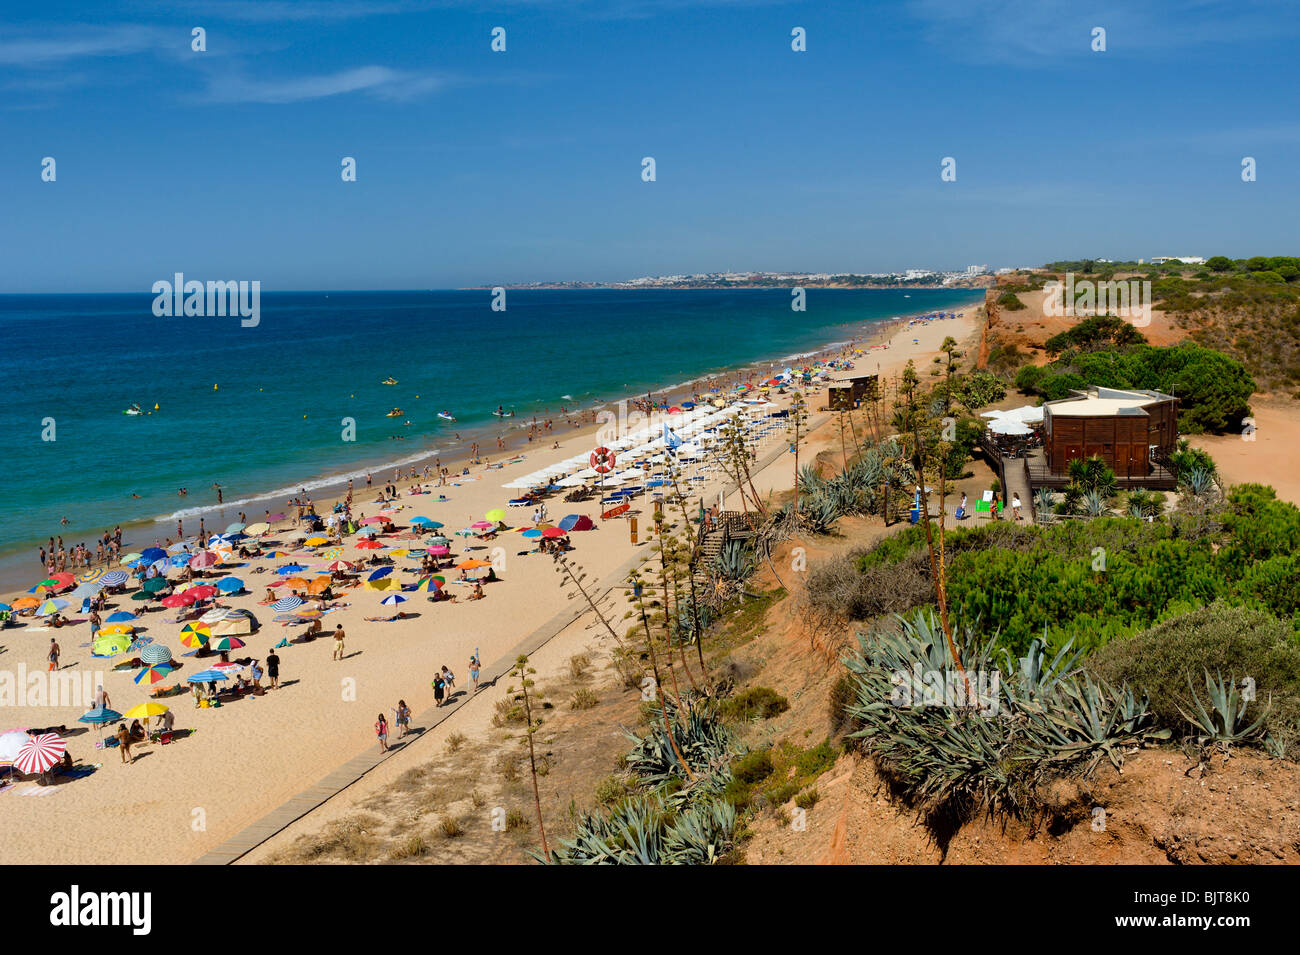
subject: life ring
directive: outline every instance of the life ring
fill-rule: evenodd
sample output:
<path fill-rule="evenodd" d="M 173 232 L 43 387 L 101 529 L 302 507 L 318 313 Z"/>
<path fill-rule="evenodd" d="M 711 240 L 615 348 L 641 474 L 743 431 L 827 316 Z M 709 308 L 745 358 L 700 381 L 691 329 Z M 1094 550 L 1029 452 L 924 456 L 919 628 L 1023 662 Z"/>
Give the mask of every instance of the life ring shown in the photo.
<path fill-rule="evenodd" d="M 600 474 L 606 474 L 613 470 L 615 458 L 614 453 L 606 447 L 602 446 L 595 449 L 591 454 L 590 459 L 590 463 L 593 470 Z"/>

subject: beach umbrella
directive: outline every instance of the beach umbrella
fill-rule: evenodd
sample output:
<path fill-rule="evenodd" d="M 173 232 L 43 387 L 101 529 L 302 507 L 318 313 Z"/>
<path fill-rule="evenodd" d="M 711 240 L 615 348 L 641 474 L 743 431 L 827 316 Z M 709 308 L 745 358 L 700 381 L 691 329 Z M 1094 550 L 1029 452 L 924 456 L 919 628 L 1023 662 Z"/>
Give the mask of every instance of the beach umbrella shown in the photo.
<path fill-rule="evenodd" d="M 182 645 L 191 648 L 196 649 L 207 644 L 211 638 L 211 634 L 209 629 L 204 626 L 201 630 L 196 630 L 181 634 L 179 638 Z"/>
<path fill-rule="evenodd" d="M 145 590 L 139 590 L 131 595 L 130 599 L 138 601 L 146 601 L 154 598 L 154 594 Z"/>
<path fill-rule="evenodd" d="M 319 556 L 326 560 L 333 560 L 341 556 L 343 552 L 343 548 L 337 547 L 324 552 Z"/>
<path fill-rule="evenodd" d="M 28 596 L 24 596 L 14 600 L 12 605 L 15 609 L 22 610 L 40 606 L 42 602 L 39 598 Z"/>
<path fill-rule="evenodd" d="M 187 593 L 182 593 L 178 594 L 173 594 L 162 598 L 160 602 L 164 607 L 173 608 L 192 605 L 197 599 Z"/>
<path fill-rule="evenodd" d="M 113 570 L 102 575 L 97 582 L 105 587 L 110 587 L 119 586 L 126 583 L 129 578 L 127 572 L 120 570 Z"/>
<path fill-rule="evenodd" d="M 387 577 L 393 573 L 394 568 L 390 566 L 378 568 L 367 576 L 367 581 L 375 581 Z"/>
<path fill-rule="evenodd" d="M 224 593 L 236 593 L 244 589 L 244 583 L 241 578 L 233 577 L 225 577 L 218 581 L 217 588 Z"/>
<path fill-rule="evenodd" d="M 92 709 L 78 718 L 78 721 L 100 727 L 102 736 L 102 725 L 120 720 L 122 715 L 114 710 L 99 706 Z"/>
<path fill-rule="evenodd" d="M 128 719 L 142 719 L 161 715 L 169 712 L 169 707 L 161 703 L 154 701 L 150 701 L 134 706 L 123 714 L 123 718 Z"/>
<path fill-rule="evenodd" d="M 7 765 L 12 763 L 16 757 L 19 749 L 31 738 L 25 729 L 10 729 L 0 735 L 0 764 Z"/>
<path fill-rule="evenodd" d="M 465 528 L 453 532 L 458 536 L 467 537 L 471 536 L 475 536 L 475 530 L 469 528 Z"/>
<path fill-rule="evenodd" d="M 294 576 L 294 577 L 286 578 L 281 585 L 288 587 L 292 590 L 305 589 L 309 583 L 306 578 Z"/>
<path fill-rule="evenodd" d="M 589 516 L 578 514 L 570 514 L 563 518 L 559 523 L 559 529 L 566 531 L 579 530 L 586 530 L 593 529 L 594 526 Z"/>
<path fill-rule="evenodd" d="M 119 623 L 132 621 L 137 619 L 136 615 L 127 611 L 117 611 L 106 618 L 106 623 Z"/>
<path fill-rule="evenodd" d="M 247 526 L 243 529 L 245 534 L 251 536 L 255 536 L 263 534 L 270 530 L 269 525 L 264 522 L 257 522 Z"/>
<path fill-rule="evenodd" d="M 412 518 L 410 522 L 412 526 L 425 525 L 434 523 L 431 519 L 425 516 L 418 516 Z"/>
<path fill-rule="evenodd" d="M 364 585 L 365 589 L 380 591 L 390 590 L 400 586 L 400 582 L 395 578 L 381 578 L 376 580 L 368 580 Z"/>
<path fill-rule="evenodd" d="M 216 554 L 209 550 L 198 554 L 189 560 L 189 567 L 196 569 L 213 566 L 217 563 L 218 559 Z"/>
<path fill-rule="evenodd" d="M 77 579 L 78 583 L 85 584 L 92 583 L 98 580 L 107 573 L 107 568 L 96 568 L 82 573 Z"/>
<path fill-rule="evenodd" d="M 214 596 L 219 592 L 218 588 L 209 584 L 199 584 L 189 588 L 184 592 L 201 600 L 210 598 Z"/>
<path fill-rule="evenodd" d="M 364 525 L 381 525 L 387 522 L 388 518 L 381 515 L 362 518 L 359 524 Z"/>
<path fill-rule="evenodd" d="M 174 554 L 188 549 L 192 540 L 188 541 L 179 541 L 166 548 L 167 551 Z"/>
<path fill-rule="evenodd" d="M 153 685 L 162 682 L 174 669 L 167 663 L 159 663 L 140 670 L 133 679 L 136 684 L 143 684 Z"/>
<path fill-rule="evenodd" d="M 479 521 L 470 525 L 473 529 L 480 530 L 488 529 L 495 526 L 492 522 L 484 521 Z"/>
<path fill-rule="evenodd" d="M 291 595 L 280 599 L 271 604 L 271 608 L 277 612 L 290 611 L 301 605 L 305 602 L 299 597 Z"/>
<path fill-rule="evenodd" d="M 396 605 L 406 601 L 408 599 L 397 594 L 391 594 L 380 601 L 380 605 Z"/>
<path fill-rule="evenodd" d="M 444 580 L 440 577 L 432 576 L 423 578 L 415 585 L 414 590 L 419 591 L 428 592 L 441 589 L 444 585 Z"/>
<path fill-rule="evenodd" d="M 354 546 L 360 549 L 380 549 L 384 546 L 379 542 L 372 539 L 364 539 L 357 542 Z"/>
<path fill-rule="evenodd" d="M 397 548 L 389 551 L 388 556 L 393 557 L 404 557 L 410 555 L 410 550 L 406 548 Z"/>
<path fill-rule="evenodd" d="M 459 562 L 456 566 L 460 569 L 470 570 L 473 569 L 478 569 L 491 566 L 490 562 L 474 559 Z"/>
<path fill-rule="evenodd" d="M 332 578 L 326 575 L 317 577 L 310 581 L 307 586 L 308 593 L 315 595 L 321 594 L 332 585 Z"/>
<path fill-rule="evenodd" d="M 341 560 L 335 560 L 322 566 L 320 569 L 328 571 L 331 573 L 340 572 L 344 572 L 352 569 L 352 566 L 349 562 Z"/>
<path fill-rule="evenodd" d="M 151 594 L 155 594 L 169 587 L 170 585 L 166 578 L 160 576 L 146 579 L 142 585 L 142 589 Z"/>
<path fill-rule="evenodd" d="M 218 670 L 213 669 L 209 669 L 194 674 L 187 679 L 189 683 L 209 682 L 219 680 L 224 680 L 228 678 L 226 674 Z"/>
<path fill-rule="evenodd" d="M 542 533 L 545 538 L 559 538 L 567 536 L 567 532 L 562 529 L 557 527 L 551 527 L 543 530 Z"/>
<path fill-rule="evenodd" d="M 135 630 L 134 626 L 126 623 L 115 623 L 100 628 L 98 632 L 101 635 L 115 635 L 130 636 L 134 634 Z"/>
<path fill-rule="evenodd" d="M 36 609 L 36 616 L 47 616 L 55 613 L 67 607 L 68 601 L 61 599 L 47 599 Z"/>
<path fill-rule="evenodd" d="M 446 545 L 433 545 L 426 548 L 426 552 L 431 555 L 440 556 L 450 554 L 450 548 Z"/>
<path fill-rule="evenodd" d="M 272 514 L 267 518 L 270 522 L 275 523 L 285 519 L 286 514 L 282 513 L 278 513 L 276 514 Z"/>
<path fill-rule="evenodd" d="M 208 646 L 210 650 L 221 652 L 242 648 L 246 645 L 239 637 L 232 635 L 215 635 L 208 641 Z"/>
<path fill-rule="evenodd" d="M 521 532 L 522 536 L 526 538 L 537 538 L 542 536 L 543 531 L 537 528 L 528 528 Z"/>
<path fill-rule="evenodd" d="M 445 545 L 450 543 L 450 539 L 444 536 L 436 535 L 426 539 L 426 543 L 433 545 Z"/>
<path fill-rule="evenodd" d="M 245 524 L 239 522 L 235 522 L 228 525 L 224 532 L 226 534 L 237 534 L 243 532 L 245 529 Z"/>
<path fill-rule="evenodd" d="M 236 613 L 233 609 L 227 608 L 214 607 L 203 614 L 199 619 L 200 623 L 213 624 L 223 620 Z"/>
<path fill-rule="evenodd" d="M 45 733 L 28 739 L 19 749 L 13 761 L 14 768 L 20 772 L 33 774 L 46 772 L 61 760 L 66 750 L 66 742 L 55 733 Z"/>
<path fill-rule="evenodd" d="M 10 605 L 2 602 L 0 602 L 0 612 L 10 612 L 14 609 Z"/>
<path fill-rule="evenodd" d="M 169 663 L 172 658 L 172 651 L 164 645 L 155 643 L 144 647 L 140 652 L 140 657 L 143 662 L 147 664 Z"/>
<path fill-rule="evenodd" d="M 505 519 L 506 513 L 502 508 L 497 508 L 488 511 L 485 515 L 485 519 L 490 522 L 494 523 L 502 521 Z"/>
<path fill-rule="evenodd" d="M 289 615 L 294 621 L 316 619 L 323 615 L 321 609 L 309 608 L 299 608 Z"/>
<path fill-rule="evenodd" d="M 151 547 L 141 551 L 140 559 L 147 564 L 167 558 L 167 553 L 162 548 L 156 547 Z"/>
<path fill-rule="evenodd" d="M 313 547 L 320 546 L 329 543 L 329 538 L 318 536 L 314 536 L 305 540 L 304 543 L 306 546 Z"/>
<path fill-rule="evenodd" d="M 276 569 L 276 573 L 281 576 L 291 576 L 300 573 L 308 568 L 298 564 L 288 564 Z"/>
<path fill-rule="evenodd" d="M 272 618 L 272 622 L 283 624 L 294 624 L 303 622 L 306 618 L 298 616 L 293 613 L 287 613 L 283 614 L 278 614 Z"/>

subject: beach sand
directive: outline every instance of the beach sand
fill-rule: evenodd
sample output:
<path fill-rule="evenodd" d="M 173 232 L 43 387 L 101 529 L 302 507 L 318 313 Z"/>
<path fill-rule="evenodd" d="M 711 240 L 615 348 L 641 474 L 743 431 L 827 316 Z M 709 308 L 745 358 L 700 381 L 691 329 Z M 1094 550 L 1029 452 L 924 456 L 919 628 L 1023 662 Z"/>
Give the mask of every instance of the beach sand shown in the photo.
<path fill-rule="evenodd" d="M 41 788 L 26 780 L 0 793 L 7 803 L 0 828 L 0 860 L 11 863 L 178 864 L 194 860 L 376 743 L 371 727 L 380 711 L 392 720 L 391 708 L 403 697 L 417 716 L 432 705 L 432 672 L 445 663 L 456 674 L 459 691 L 468 690 L 467 660 L 476 647 L 486 665 L 509 652 L 530 632 L 563 610 L 575 610 L 548 557 L 515 555 L 531 546 L 517 534 L 503 534 L 475 554 L 491 557 L 494 545 L 505 548 L 501 582 L 487 585 L 483 601 L 430 604 L 414 593 L 402 608 L 420 616 L 395 622 L 365 622 L 362 617 L 381 615 L 382 591 L 345 591 L 346 607 L 321 619 L 326 633 L 342 622 L 348 634 L 345 660 L 334 662 L 329 638 L 280 649 L 282 689 L 212 709 L 197 709 L 188 695 L 171 698 L 178 728 L 196 728 L 195 735 L 166 746 L 136 746 L 136 763 L 124 766 L 116 749 L 96 749 L 98 730 L 75 722 L 86 707 L 12 706 L 4 728 L 67 724 L 69 750 L 80 765 L 103 764 L 92 776 Z M 454 529 L 466 526 L 513 496 L 500 485 L 549 463 L 592 450 L 590 428 L 539 439 L 525 450 L 525 461 L 498 469 L 473 468 L 470 478 L 427 495 L 399 499 L 398 525 L 421 513 Z M 474 699 L 298 825 L 312 826 L 421 760 L 450 732 L 485 733 L 507 679 Z M 911 328 L 896 324 L 887 329 L 890 348 L 867 351 L 852 374 L 876 373 L 892 378 L 910 358 L 924 370 L 947 334 L 964 341 L 977 329 L 973 305 L 956 318 Z M 109 662 L 89 656 L 89 624 L 55 630 L 31 626 L 3 631 L 5 669 L 43 675 L 50 636 L 63 647 L 63 674 L 104 670 Z M 574 534 L 574 558 L 598 581 L 648 549 L 645 543 L 649 514 L 640 515 L 641 544 L 632 546 L 626 521 L 602 521 L 598 530 Z M 236 572 L 254 592 L 223 602 L 255 611 L 263 627 L 230 656 L 262 658 L 279 639 L 301 631 L 271 623 L 275 613 L 258 603 L 272 574 L 251 574 L 248 567 Z M 540 673 L 552 672 L 594 639 L 580 620 L 546 643 L 532 658 Z M 181 680 L 204 662 L 183 657 L 171 611 L 146 614 L 139 623 L 187 663 L 169 679 Z M 114 709 L 122 711 L 148 698 L 127 670 L 102 676 Z M 789 488 L 792 474 L 784 456 L 756 477 L 760 491 Z M 557 498 L 547 502 L 552 521 L 568 513 L 597 514 L 599 503 L 566 504 Z M 508 510 L 507 525 L 528 524 L 532 508 Z M 373 514 L 379 507 L 357 495 L 353 510 Z M 250 859 L 293 837 L 293 826 Z M 257 561 L 270 570 L 284 561 Z M 349 540 L 346 559 L 359 555 Z M 118 608 L 138 609 L 127 599 Z"/>

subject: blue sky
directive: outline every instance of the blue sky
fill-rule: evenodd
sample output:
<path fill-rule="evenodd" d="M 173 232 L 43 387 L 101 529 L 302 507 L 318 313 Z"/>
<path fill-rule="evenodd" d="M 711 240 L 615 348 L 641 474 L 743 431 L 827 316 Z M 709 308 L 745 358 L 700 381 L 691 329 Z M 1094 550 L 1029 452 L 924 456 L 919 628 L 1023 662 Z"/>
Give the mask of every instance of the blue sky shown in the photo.
<path fill-rule="evenodd" d="M 619 280 L 642 275 L 734 269 L 874 271 L 898 268 L 1027 265 L 1057 258 L 1293 254 L 1300 211 L 1300 111 L 1295 52 L 1300 16 L 1291 2 L 1086 3 L 1043 0 L 786 3 L 661 0 L 445 2 L 351 0 L 92 3 L 6 4 L 0 46 L 0 291 L 146 291 L 158 278 L 259 279 L 264 289 L 435 288 L 554 279 Z M 1241 157 L 1256 157 L 1258 181 L 1241 182 Z M 356 157 L 358 182 L 340 180 L 342 157 Z M 942 157 L 957 159 L 957 181 L 940 182 Z M 657 182 L 641 181 L 641 157 L 656 158 Z M 789 48 L 794 26 L 807 29 L 807 53 Z M 491 29 L 506 28 L 507 52 L 491 52 Z M 41 182 L 41 159 L 56 158 L 57 182 Z M 1107 52 L 1089 49 L 1094 26 L 1106 28 Z M 191 28 L 206 29 L 207 52 L 191 51 Z"/>

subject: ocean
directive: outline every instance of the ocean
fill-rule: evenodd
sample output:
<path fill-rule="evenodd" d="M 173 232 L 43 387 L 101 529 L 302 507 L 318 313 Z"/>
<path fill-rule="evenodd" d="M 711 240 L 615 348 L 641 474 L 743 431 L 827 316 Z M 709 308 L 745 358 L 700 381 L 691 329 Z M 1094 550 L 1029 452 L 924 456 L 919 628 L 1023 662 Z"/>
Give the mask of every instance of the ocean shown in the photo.
<path fill-rule="evenodd" d="M 806 312 L 791 311 L 790 290 L 509 290 L 506 311 L 491 311 L 489 290 L 263 293 L 257 327 L 243 327 L 238 317 L 154 317 L 152 294 L 1 295 L 0 322 L 6 347 L 0 377 L 6 470 L 0 531 L 0 578 L 10 585 L 18 567 L 24 587 L 38 580 L 37 545 L 60 533 L 70 547 L 115 526 L 144 521 L 185 519 L 190 534 L 202 513 L 210 530 L 224 528 L 243 509 L 252 521 L 305 486 L 310 490 L 371 470 L 382 485 L 396 466 L 437 452 L 451 456 L 462 449 L 453 438 L 501 430 L 491 412 L 500 404 L 517 414 L 505 426 L 525 428 L 534 415 L 561 420 L 560 408 L 583 410 L 751 363 L 777 363 L 863 332 L 862 325 L 982 302 L 982 290 L 808 290 Z M 214 482 L 223 486 L 224 507 L 217 509 Z M 122 412 L 135 402 L 147 413 L 134 417 Z M 354 440 L 344 440 L 347 419 L 355 422 Z M 444 408 L 458 419 L 454 424 L 436 417 Z"/>

